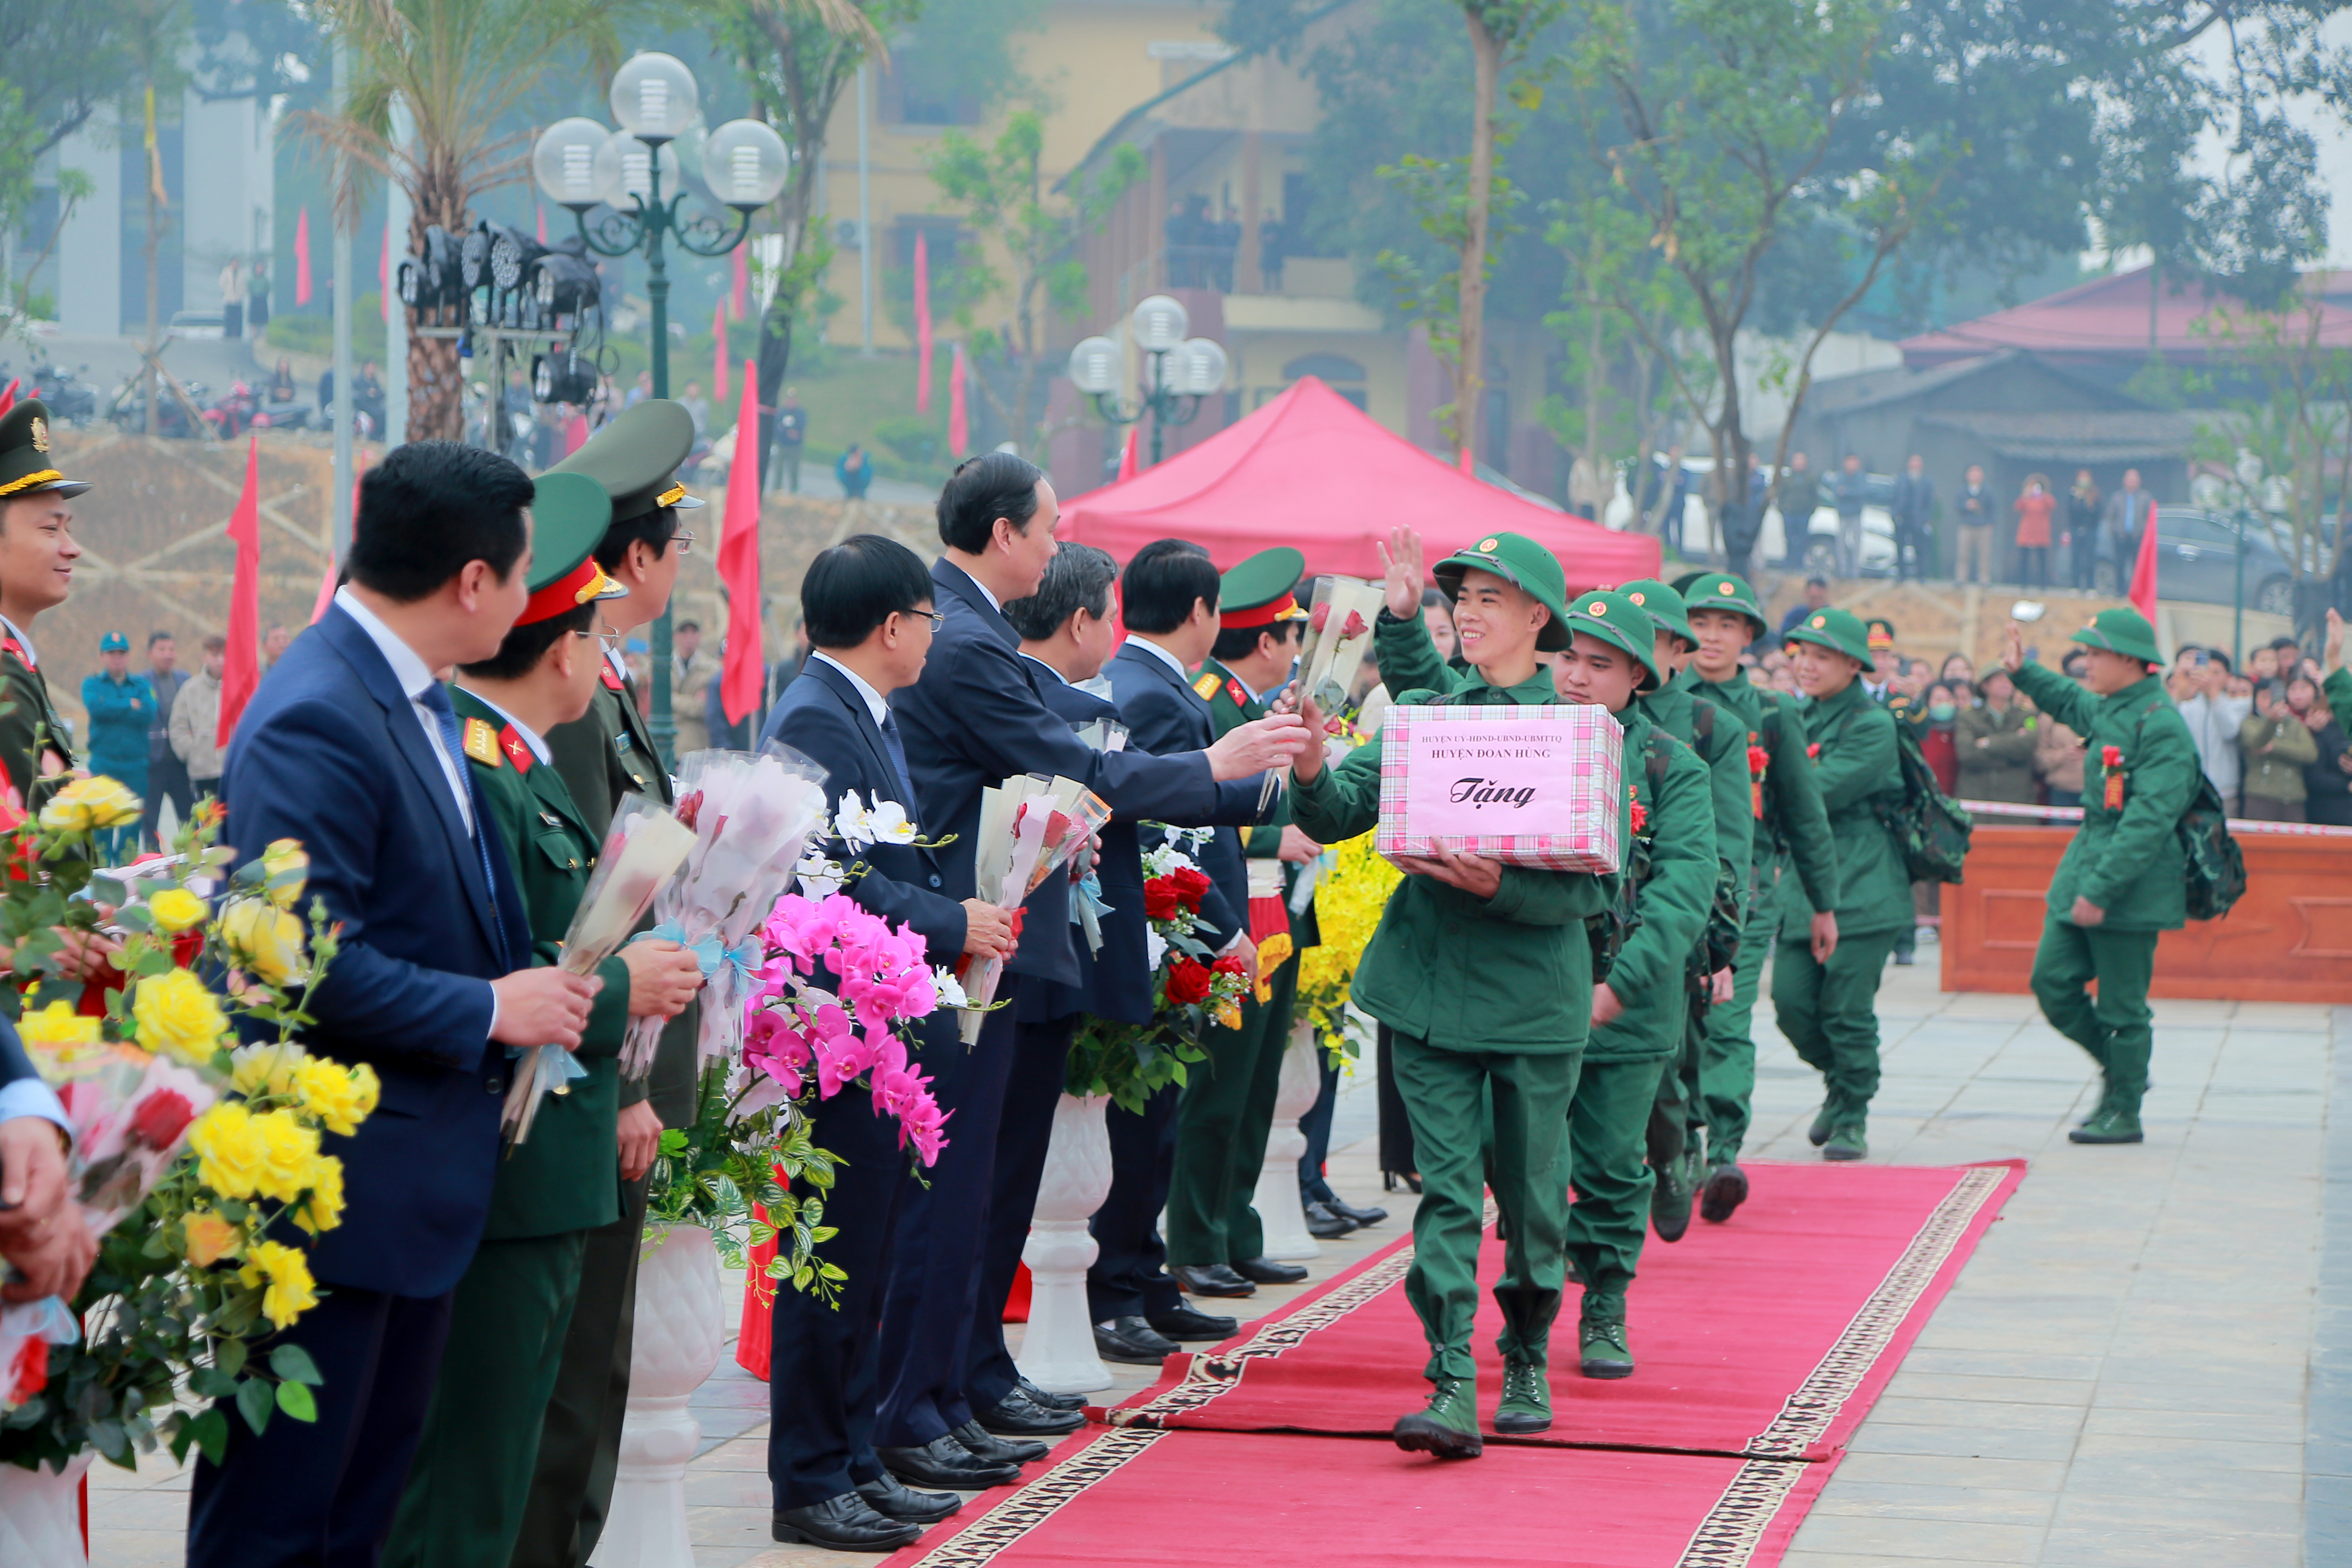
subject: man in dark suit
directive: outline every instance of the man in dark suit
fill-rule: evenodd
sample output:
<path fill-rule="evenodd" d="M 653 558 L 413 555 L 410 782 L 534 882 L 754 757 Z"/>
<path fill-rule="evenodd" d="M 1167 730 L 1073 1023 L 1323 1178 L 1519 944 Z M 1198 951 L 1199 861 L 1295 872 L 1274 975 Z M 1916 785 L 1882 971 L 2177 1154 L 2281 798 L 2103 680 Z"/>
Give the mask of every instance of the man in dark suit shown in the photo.
<path fill-rule="evenodd" d="M 1273 1078 L 1259 1070 L 1270 1064 L 1278 1077 L 1278 1055 L 1287 1045 L 1286 999 L 1283 1035 L 1268 1042 L 1266 1011 L 1253 1000 L 1244 1002 L 1244 1023 L 1238 1030 L 1212 1026 L 1201 1042 L 1210 1057 L 1189 1079 L 1177 1109 L 1174 1164 L 1168 1203 L 1168 1258 L 1181 1288 L 1198 1296 L 1248 1296 L 1259 1283 L 1295 1283 L 1307 1278 L 1306 1268 L 1265 1258 L 1250 1205 L 1253 1187 L 1239 1186 L 1238 1172 L 1263 1158 L 1265 1127 L 1270 1123 Z M 1195 679 L 1191 672 L 1208 660 L 1219 636 L 1223 578 L 1205 552 L 1183 541 L 1162 540 L 1147 545 L 1130 561 L 1121 582 L 1129 638 L 1108 668 L 1116 697 L 1135 743 L 1148 750 L 1173 751 L 1212 743 L 1217 729 L 1209 697 L 1230 678 L 1212 671 Z M 1200 912 L 1215 931 L 1209 943 L 1245 963 L 1255 987 L 1259 949 L 1251 929 L 1249 873 L 1239 831 L 1222 826 L 1197 857 L 1214 884 Z M 1244 1150 L 1253 1119 L 1259 1123 L 1255 1153 Z M 1262 1045 L 1277 1053 L 1272 1064 L 1258 1062 Z M 1249 1103 L 1262 1099 L 1264 1117 L 1252 1118 Z"/>
<path fill-rule="evenodd" d="M 1178 1087 L 1171 1085 L 1150 1097 L 1140 1115 L 1112 1106 L 1108 1120 L 1113 1167 L 1112 1190 L 1089 1223 L 1099 1251 L 1087 1278 L 1097 1352 L 1108 1360 L 1156 1366 L 1184 1340 L 1214 1342 L 1231 1336 L 1236 1321 L 1188 1309 L 1165 1269 L 1158 1217 L 1167 1197 Z M 1099 719 L 1123 722 L 1100 672 L 1117 648 L 1117 561 L 1094 546 L 1065 543 L 1050 563 L 1037 595 L 1005 605 L 1046 705 L 1075 727 Z M 1104 830 L 1097 865 L 1102 903 L 1099 952 L 1077 940 L 1079 984 L 1024 988 L 1020 1003 L 1025 1014 L 1055 1019 L 1090 1014 L 1109 1023 L 1138 1026 L 1150 1022 L 1153 1005 L 1139 822 L 1116 815 Z M 1221 821 L 1255 821 L 1259 816 L 1260 779 L 1222 784 L 1226 800 Z M 1001 1324 L 981 1323 L 1003 1356 Z M 1024 1233 L 1034 1203 L 1021 1211 Z"/>
<path fill-rule="evenodd" d="M 1916 452 L 1908 457 L 1906 471 L 1895 481 L 1891 510 L 1897 545 L 1896 564 L 1898 579 L 1928 577 L 1934 566 L 1934 487 L 1925 469 L 1924 458 Z"/>
<path fill-rule="evenodd" d="M 13 1265 L 24 1276 L 0 1290 L 5 1300 L 34 1300 L 51 1295 L 69 1297 L 79 1289 L 95 1255 L 97 1240 L 79 1220 L 68 1196 L 66 1154 L 70 1146 L 70 1125 L 57 1096 L 39 1077 L 12 1025 L 0 1019 L 0 1265 Z"/>
<path fill-rule="evenodd" d="M 1019 773 L 1057 773 L 1087 785 L 1116 811 L 1157 820 L 1200 820 L 1217 809 L 1216 781 L 1249 777 L 1289 758 L 1304 731 L 1276 718 L 1238 730 L 1212 750 L 1166 756 L 1090 751 L 1039 697 L 1001 605 L 1034 594 L 1055 551 L 1058 502 L 1040 469 L 1011 454 L 992 453 L 962 464 L 943 489 L 937 510 L 945 552 L 931 570 L 942 626 L 920 679 L 892 701 L 930 833 L 956 837 L 940 858 L 947 898 L 972 898 L 982 792 Z M 927 1186 L 908 1194 L 882 1331 L 886 1392 L 875 1441 L 887 1466 L 916 1484 L 971 1485 L 976 1473 L 1009 1479 L 1010 1454 L 1035 1451 L 991 1440 L 996 1431 L 1059 1433 L 1071 1427 L 1076 1412 L 1044 1407 L 1020 1386 L 976 1412 L 965 1388 L 975 1310 L 999 1311 L 1002 1301 L 978 1301 L 1000 1119 L 1013 1064 L 1017 994 L 1030 974 L 1076 973 L 1069 925 L 1034 915 L 998 999 L 1015 1003 L 988 1015 L 975 1047 L 947 1055 L 933 1091 L 956 1118 L 950 1143 Z"/>
<path fill-rule="evenodd" d="M 831 1306 L 781 1282 L 774 1289 L 770 1460 L 775 1540 L 882 1552 L 905 1544 L 961 1506 L 953 1493 L 914 1492 L 882 1467 L 872 1447 L 880 1378 L 877 1329 L 909 1163 L 890 1123 L 862 1091 L 849 1087 L 814 1108 L 813 1140 L 845 1161 L 825 1200 L 826 1223 L 840 1229 L 824 1257 L 848 1275 Z M 931 581 L 919 557 L 897 542 L 867 533 L 820 552 L 804 576 L 801 595 L 813 651 L 770 715 L 761 739 L 783 742 L 827 770 L 827 795 L 837 810 L 852 791 L 866 806 L 895 801 L 920 831 L 926 821 L 886 698 L 918 679 L 933 640 Z M 929 963 L 948 964 L 963 953 L 1001 956 L 1013 947 L 1011 917 L 990 904 L 945 898 L 936 849 L 881 843 L 858 847 L 835 839 L 823 846 L 831 859 L 866 867 L 844 889 L 865 909 L 922 933 Z M 918 1066 L 935 1074 L 946 1055 L 962 1049 L 951 1012 L 931 1019 Z"/>
<path fill-rule="evenodd" d="M 323 619 L 273 668 L 240 721 L 223 776 L 230 834 L 243 858 L 282 837 L 300 841 L 311 862 L 308 889 L 341 930 L 339 954 L 307 1005 L 316 1021 L 304 1042 L 338 1061 L 371 1063 L 382 1082 L 379 1108 L 352 1137 L 325 1141 L 344 1166 L 350 1207 L 312 1254 L 322 1301 L 278 1338 L 306 1350 L 322 1375 L 316 1423 L 275 1420 L 257 1437 L 233 1412 L 224 1463 L 199 1462 L 193 1485 L 187 1560 L 193 1568 L 374 1563 L 383 1548 L 448 1331 L 453 1289 L 472 1258 L 489 1207 L 509 1058 L 500 1047 L 578 1046 L 596 985 L 552 968 L 534 967 L 518 887 L 466 766 L 455 709 L 435 672 L 494 655 L 525 603 L 531 481 L 505 458 L 453 443 L 422 442 L 394 450 L 363 479 L 346 584 Z"/>

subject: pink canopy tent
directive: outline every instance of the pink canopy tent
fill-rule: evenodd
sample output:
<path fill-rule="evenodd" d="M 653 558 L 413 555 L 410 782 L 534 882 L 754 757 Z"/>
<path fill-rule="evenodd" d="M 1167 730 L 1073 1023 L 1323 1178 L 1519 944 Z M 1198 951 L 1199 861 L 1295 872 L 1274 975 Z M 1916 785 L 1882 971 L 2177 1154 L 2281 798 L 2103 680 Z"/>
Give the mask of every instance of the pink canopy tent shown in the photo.
<path fill-rule="evenodd" d="M 1315 377 L 1309 375 L 1228 428 L 1134 477 L 1088 492 L 1065 505 L 1057 531 L 1064 540 L 1097 545 L 1123 561 L 1154 538 L 1179 537 L 1204 546 L 1222 568 L 1276 543 L 1302 550 L 1308 573 L 1377 578 L 1383 574 L 1375 544 L 1395 525 L 1412 525 L 1425 536 L 1432 561 L 1498 531 L 1515 531 L 1539 541 L 1559 556 L 1571 591 L 1658 574 L 1662 554 L 1657 538 L 1613 531 L 1593 521 L 1548 510 L 1467 475 L 1384 428 Z"/>

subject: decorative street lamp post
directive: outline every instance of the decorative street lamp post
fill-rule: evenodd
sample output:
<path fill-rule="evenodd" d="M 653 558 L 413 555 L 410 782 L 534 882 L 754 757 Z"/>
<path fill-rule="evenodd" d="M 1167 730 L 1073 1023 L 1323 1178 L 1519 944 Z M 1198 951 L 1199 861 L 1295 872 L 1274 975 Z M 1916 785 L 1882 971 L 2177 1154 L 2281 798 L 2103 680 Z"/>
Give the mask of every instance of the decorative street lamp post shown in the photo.
<path fill-rule="evenodd" d="M 626 61 L 614 76 L 609 101 L 618 132 L 582 116 L 560 121 L 542 132 L 533 150 L 533 175 L 548 199 L 571 210 L 585 245 L 602 256 L 617 257 L 641 250 L 647 259 L 652 335 L 651 363 L 654 396 L 669 396 L 666 234 L 691 254 L 713 258 L 730 253 L 747 237 L 754 211 L 775 199 L 788 177 L 790 155 L 781 137 L 763 121 L 737 118 L 704 136 L 700 131 L 698 83 L 686 64 L 668 54 L 646 51 Z M 665 766 L 673 764 L 675 729 L 672 704 L 673 617 L 667 606 L 652 626 L 651 732 Z M 713 195 L 735 215 L 731 222 L 709 213 L 681 214 L 686 189 L 679 148 L 692 153 L 698 141 L 703 180 Z M 591 220 L 590 212 L 601 204 L 606 209 Z"/>
<path fill-rule="evenodd" d="M 1167 295 L 1153 295 L 1138 303 L 1129 320 L 1133 337 L 1147 356 L 1140 399 L 1129 403 L 1118 396 L 1124 379 L 1124 358 L 1119 343 L 1108 336 L 1087 337 L 1072 349 L 1067 371 L 1077 390 L 1092 396 L 1102 417 L 1113 426 L 1137 424 L 1149 414 L 1152 420 L 1151 462 L 1161 461 L 1165 428 L 1190 423 L 1203 398 L 1223 389 L 1229 367 L 1225 351 L 1213 340 L 1186 337 L 1190 321 L 1181 303 Z"/>

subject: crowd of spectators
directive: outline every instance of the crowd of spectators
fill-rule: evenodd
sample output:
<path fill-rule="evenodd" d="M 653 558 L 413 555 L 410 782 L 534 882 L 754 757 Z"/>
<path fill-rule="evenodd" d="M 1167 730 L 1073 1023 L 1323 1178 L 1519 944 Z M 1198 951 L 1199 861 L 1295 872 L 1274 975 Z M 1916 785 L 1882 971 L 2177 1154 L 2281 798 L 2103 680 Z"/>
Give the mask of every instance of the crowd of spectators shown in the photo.
<path fill-rule="evenodd" d="M 2252 651 L 2241 672 L 2223 650 L 2191 647 L 2180 648 L 2166 682 L 2197 744 L 2205 773 L 2233 815 L 2261 820 L 2352 826 L 2352 750 L 2342 721 L 2328 709 L 2321 693 L 2319 666 L 2293 639 L 2284 637 Z"/>

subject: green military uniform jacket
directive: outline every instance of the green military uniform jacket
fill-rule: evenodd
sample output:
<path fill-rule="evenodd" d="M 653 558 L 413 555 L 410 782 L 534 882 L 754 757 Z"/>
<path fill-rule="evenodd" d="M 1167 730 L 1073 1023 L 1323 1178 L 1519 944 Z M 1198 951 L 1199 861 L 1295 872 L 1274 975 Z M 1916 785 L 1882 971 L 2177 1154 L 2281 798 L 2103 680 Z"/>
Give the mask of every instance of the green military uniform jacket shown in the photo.
<path fill-rule="evenodd" d="M 1634 704 L 1655 724 L 1696 753 L 1708 772 L 1720 872 L 1727 879 L 1739 920 L 1744 921 L 1749 897 L 1753 855 L 1751 790 L 1744 727 L 1738 718 L 1695 692 L 1696 680 L 1685 671 L 1655 691 L 1635 698 Z M 1713 710 L 1702 723 L 1701 709 Z"/>
<path fill-rule="evenodd" d="M 623 795 L 639 793 L 667 807 L 674 805 L 671 779 L 635 700 L 634 683 L 613 670 L 607 660 L 608 677 L 596 689 L 589 710 L 582 719 L 555 728 L 545 738 L 555 767 L 564 780 L 599 846 Z M 666 1129 L 691 1126 L 697 1113 L 698 998 L 665 1026 L 651 1069 L 646 1078 L 620 1084 L 619 1104 L 624 1107 L 649 1100 Z"/>
<path fill-rule="evenodd" d="M 1203 691 L 1211 710 L 1214 735 L 1220 738 L 1237 726 L 1266 716 L 1265 702 L 1250 697 L 1246 689 L 1223 665 L 1213 659 L 1204 667 L 1195 690 L 1202 689 L 1214 677 L 1214 689 Z M 1286 788 L 1265 823 L 1239 828 L 1245 859 L 1278 860 L 1283 827 L 1294 825 L 1289 792 Z M 1296 951 L 1319 945 L 1319 929 L 1311 898 L 1304 912 L 1290 915 L 1289 928 Z M 1283 862 L 1282 886 L 1286 907 L 1307 867 Z"/>
<path fill-rule="evenodd" d="M 2103 698 L 2088 692 L 2057 673 L 2029 662 L 2015 673 L 2016 683 L 2043 712 L 2085 739 L 2083 826 L 2069 845 L 2051 884 L 2047 906 L 2061 920 L 2068 919 L 2077 895 L 2104 910 L 2106 931 L 2158 931 L 2182 928 L 2186 920 L 2186 859 L 2176 827 L 2196 797 L 2201 765 L 2189 731 L 2155 676 Z M 2105 748 L 2117 748 L 2124 782 L 2121 810 L 2107 807 Z"/>
<path fill-rule="evenodd" d="M 1566 1055 L 1582 1050 L 1590 1032 L 1591 949 L 1584 921 L 1609 910 L 1615 878 L 1505 865 L 1495 897 L 1485 900 L 1423 876 L 1408 876 L 1391 897 L 1351 986 L 1354 1004 L 1395 1030 L 1442 1049 Z M 1379 736 L 1291 792 L 1296 824 L 1318 842 L 1338 843 L 1372 829 L 1379 817 L 1382 739 Z M 1429 666 L 1446 680 L 1447 689 L 1407 687 L 1397 695 L 1398 703 L 1550 705 L 1559 701 L 1548 669 L 1510 689 L 1488 687 L 1474 669 L 1465 680 L 1443 670 L 1423 629 Z M 1680 954 L 1662 978 L 1679 991 Z M 1630 842 L 1630 813 L 1621 822 L 1620 842 Z"/>
<path fill-rule="evenodd" d="M 68 771 L 77 765 L 67 729 L 54 709 L 42 674 L 26 660 L 26 650 L 14 635 L 0 629 L 0 763 L 28 812 L 37 812 L 59 785 L 37 784 L 46 772 L 40 761 L 44 750 L 54 750 Z"/>
<path fill-rule="evenodd" d="M 1903 790 L 1895 716 L 1872 700 L 1858 679 L 1838 694 L 1806 705 L 1806 731 L 1814 760 L 1814 774 L 1837 849 L 1840 886 L 1836 912 L 1841 938 L 1900 929 L 1916 918 L 1908 879 L 1895 841 L 1877 815 L 1877 796 Z"/>
<path fill-rule="evenodd" d="M 1748 742 L 1766 754 L 1759 794 L 1751 766 L 1748 807 L 1753 823 L 1753 861 L 1759 887 L 1767 880 L 1780 853 L 1787 853 L 1813 912 L 1827 912 L 1836 908 L 1839 883 L 1836 850 L 1806 744 L 1803 707 L 1785 693 L 1754 685 L 1739 668 L 1729 681 L 1718 683 L 1696 679 L 1695 671 L 1685 671 L 1694 691 L 1738 717 L 1748 731 Z M 1768 710 L 1775 715 L 1771 723 L 1764 721 Z"/>
<path fill-rule="evenodd" d="M 1624 1007 L 1617 1018 L 1592 1030 L 1585 1053 L 1587 1061 L 1663 1059 L 1678 1049 L 1688 1001 L 1683 977 L 1689 957 L 1704 933 L 1719 875 L 1717 788 L 1708 767 L 1690 748 L 1663 729 L 1638 699 L 1618 716 L 1625 727 L 1622 773 L 1645 818 L 1638 836 L 1648 840 L 1648 871 L 1635 891 L 1633 924 L 1607 980 Z M 1666 756 L 1664 774 L 1654 783 L 1648 755 L 1654 747 Z"/>
<path fill-rule="evenodd" d="M 587 1074 L 541 1102 L 529 1139 L 514 1147 L 499 1165 L 484 1237 L 496 1240 L 552 1235 L 610 1225 L 621 1218 L 616 1128 L 619 1080 L 617 1058 L 628 1027 L 629 975 L 624 963 L 614 956 L 596 971 L 602 982 L 575 1058 Z M 538 763 L 526 741 L 496 710 L 458 688 L 451 698 L 459 720 L 487 726 L 499 739 L 487 764 L 469 743 L 467 754 L 488 814 L 507 848 L 532 934 L 534 964 L 551 967 L 562 960 L 562 942 L 589 879 L 602 836 L 593 834 L 556 768 Z"/>
<path fill-rule="evenodd" d="M 2030 805 L 2035 801 L 2035 779 L 2032 764 L 2037 739 L 2032 716 L 2015 701 L 2000 712 L 1980 705 L 1963 710 L 1956 718 L 1954 740 L 1960 798 Z"/>

